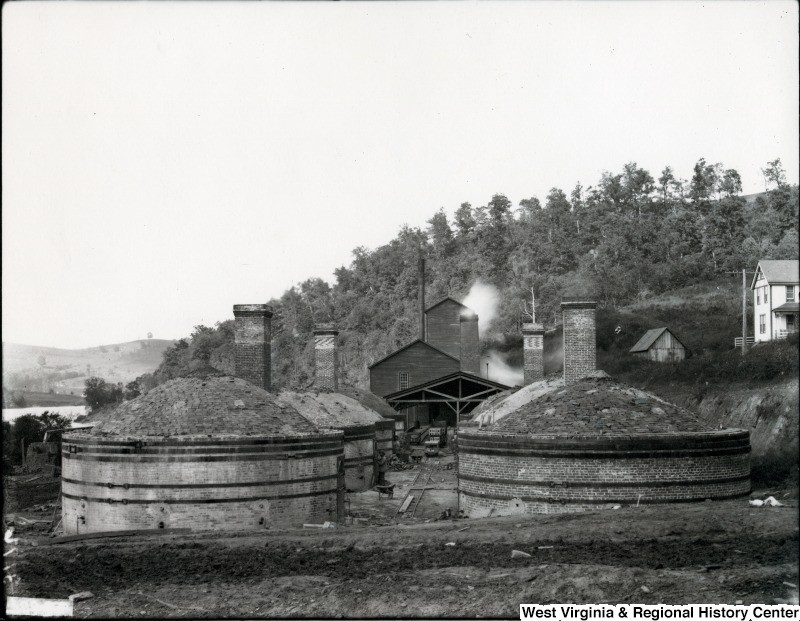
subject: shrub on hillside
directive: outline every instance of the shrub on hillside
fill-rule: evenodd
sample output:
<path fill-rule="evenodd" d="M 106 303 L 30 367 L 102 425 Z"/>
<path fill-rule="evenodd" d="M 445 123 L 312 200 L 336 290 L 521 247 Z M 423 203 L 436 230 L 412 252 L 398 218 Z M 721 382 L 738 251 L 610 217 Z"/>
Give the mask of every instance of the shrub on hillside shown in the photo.
<path fill-rule="evenodd" d="M 635 357 L 627 351 L 613 348 L 598 351 L 598 366 L 613 376 L 632 384 L 642 386 L 664 384 L 674 382 L 693 383 L 699 386 L 729 382 L 767 381 L 797 376 L 800 371 L 800 363 L 798 359 L 798 339 L 796 335 L 786 340 L 761 344 L 752 348 L 742 357 L 740 350 L 707 353 L 676 363 L 659 363 Z"/>

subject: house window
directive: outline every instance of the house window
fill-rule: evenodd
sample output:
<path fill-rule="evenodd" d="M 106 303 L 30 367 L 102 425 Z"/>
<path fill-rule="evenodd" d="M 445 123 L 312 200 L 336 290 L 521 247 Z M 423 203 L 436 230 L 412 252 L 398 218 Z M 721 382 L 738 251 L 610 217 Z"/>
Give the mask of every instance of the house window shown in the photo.
<path fill-rule="evenodd" d="M 786 301 L 789 302 L 794 302 L 795 300 L 795 287 L 793 286 L 787 286 L 786 289 Z"/>
<path fill-rule="evenodd" d="M 764 314 L 760 314 L 759 317 L 759 328 L 760 334 L 765 334 L 766 330 L 766 315 Z"/>
<path fill-rule="evenodd" d="M 399 390 L 403 390 L 409 388 L 409 374 L 406 372 L 399 372 L 398 378 L 398 382 Z"/>
<path fill-rule="evenodd" d="M 756 299 L 756 303 L 760 305 L 761 303 L 761 289 L 759 288 L 757 289 L 756 290 L 757 294 Z"/>
<path fill-rule="evenodd" d="M 764 287 L 764 302 L 766 303 L 768 300 L 768 293 L 769 289 L 768 287 Z"/>

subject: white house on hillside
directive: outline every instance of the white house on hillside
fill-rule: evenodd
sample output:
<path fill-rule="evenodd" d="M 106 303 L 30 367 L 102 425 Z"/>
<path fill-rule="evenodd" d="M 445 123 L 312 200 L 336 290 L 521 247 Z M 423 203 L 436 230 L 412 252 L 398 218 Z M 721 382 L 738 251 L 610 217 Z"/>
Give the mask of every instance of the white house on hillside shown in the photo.
<path fill-rule="evenodd" d="M 754 292 L 754 339 L 756 343 L 785 338 L 790 333 L 798 332 L 800 305 L 798 298 L 800 287 L 800 272 L 798 260 L 760 260 L 751 287 Z"/>

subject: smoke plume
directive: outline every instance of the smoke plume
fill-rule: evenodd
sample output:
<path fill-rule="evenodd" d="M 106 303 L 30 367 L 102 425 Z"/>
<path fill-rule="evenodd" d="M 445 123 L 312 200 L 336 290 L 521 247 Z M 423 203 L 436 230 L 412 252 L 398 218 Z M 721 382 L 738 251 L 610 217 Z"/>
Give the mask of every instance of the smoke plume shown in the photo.
<path fill-rule="evenodd" d="M 487 332 L 492 322 L 497 316 L 500 303 L 500 294 L 497 288 L 492 285 L 484 283 L 480 281 L 476 281 L 471 288 L 463 303 L 477 314 L 479 319 L 479 334 L 482 336 Z"/>
<path fill-rule="evenodd" d="M 523 382 L 523 372 L 522 368 L 509 366 L 506 362 L 503 354 L 493 350 L 488 352 L 487 356 L 482 357 L 482 373 L 486 373 L 486 365 L 488 362 L 488 375 L 487 379 L 504 384 L 507 386 L 522 386 Z"/>

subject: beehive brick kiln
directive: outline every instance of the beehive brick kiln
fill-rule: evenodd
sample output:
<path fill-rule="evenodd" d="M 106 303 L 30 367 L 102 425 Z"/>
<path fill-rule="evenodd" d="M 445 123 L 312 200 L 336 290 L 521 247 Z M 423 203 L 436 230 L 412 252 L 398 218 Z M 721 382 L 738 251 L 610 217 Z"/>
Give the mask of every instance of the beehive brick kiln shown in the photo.
<path fill-rule="evenodd" d="M 498 421 L 479 428 L 466 429 L 459 434 L 459 490 L 461 507 L 470 516 L 583 511 L 607 504 L 644 504 L 734 498 L 750 493 L 750 432 L 738 429 L 710 430 L 695 414 L 649 393 L 615 382 L 601 371 L 595 371 L 595 339 L 594 302 L 584 300 L 564 302 L 564 383 L 541 381 L 522 390 L 533 396 L 522 399 L 513 393 L 493 402 L 481 415 L 483 421 Z M 510 412 L 502 406 L 506 400 L 514 405 Z"/>
<path fill-rule="evenodd" d="M 185 527 L 196 529 L 260 529 L 336 519 L 339 508 L 339 480 L 343 449 L 343 432 L 316 429 L 312 423 L 262 389 L 246 381 L 230 377 L 188 378 L 174 379 L 118 407 L 109 418 L 95 426 L 90 433 L 65 434 L 63 445 L 62 487 L 64 526 L 66 534 L 116 530 Z"/>

